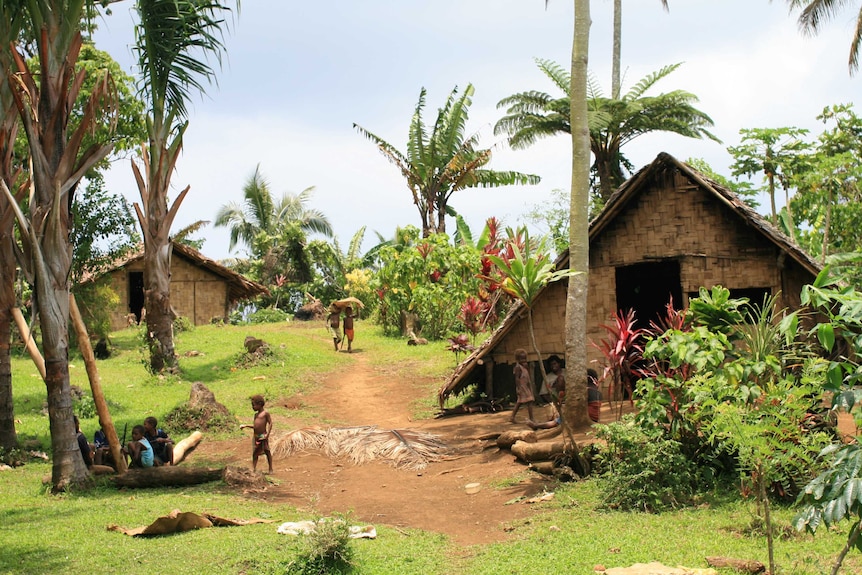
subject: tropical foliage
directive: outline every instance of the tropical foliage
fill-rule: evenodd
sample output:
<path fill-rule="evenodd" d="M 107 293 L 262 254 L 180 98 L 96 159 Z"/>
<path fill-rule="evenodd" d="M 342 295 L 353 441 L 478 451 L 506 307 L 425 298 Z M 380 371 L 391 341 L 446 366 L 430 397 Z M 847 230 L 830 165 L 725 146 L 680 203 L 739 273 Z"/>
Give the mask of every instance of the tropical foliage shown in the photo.
<path fill-rule="evenodd" d="M 845 0 L 786 0 L 792 9 L 801 9 L 798 21 L 803 30 L 812 34 L 818 33 L 823 23 L 838 15 L 842 8 L 851 3 Z M 858 12 L 848 60 L 848 66 L 851 73 L 855 72 L 858 68 L 860 46 L 862 46 L 862 6 L 860 6 Z"/>
<path fill-rule="evenodd" d="M 293 285 L 308 283 L 312 279 L 314 263 L 307 248 L 307 234 L 316 233 L 328 237 L 332 236 L 331 224 L 323 213 L 307 206 L 312 196 L 313 187 L 307 188 L 298 194 L 284 193 L 277 199 L 273 196 L 268 180 L 261 174 L 259 165 L 243 186 L 243 204 L 232 202 L 222 206 L 217 213 L 214 226 L 230 228 L 229 249 L 233 249 L 239 244 L 243 244 L 249 257 L 245 270 L 255 279 L 267 285 L 277 285 L 286 282 Z"/>
<path fill-rule="evenodd" d="M 670 132 L 693 138 L 706 138 L 719 141 L 708 129 L 714 124 L 705 113 L 695 108 L 698 98 L 691 93 L 679 90 L 652 96 L 645 95 L 654 85 L 677 69 L 681 64 L 673 64 L 646 76 L 620 98 L 606 98 L 594 81 L 589 82 L 587 98 L 590 147 L 594 159 L 591 169 L 594 186 L 603 203 L 625 179 L 625 171 L 631 172 L 633 167 L 621 151 L 624 146 L 639 136 L 653 132 Z M 526 148 L 542 138 L 570 132 L 570 72 L 553 61 L 536 59 L 539 68 L 563 94 L 558 97 L 535 90 L 515 94 L 499 101 L 497 107 L 506 109 L 506 115 L 497 122 L 494 129 L 495 134 L 507 134 L 510 146 L 516 149 Z"/>
<path fill-rule="evenodd" d="M 398 168 L 404 177 L 420 216 L 422 236 L 446 232 L 445 217 L 455 210 L 450 204 L 451 195 L 461 190 L 478 187 L 497 187 L 511 185 L 530 185 L 539 183 L 539 176 L 510 171 L 497 171 L 486 168 L 492 157 L 492 149 L 479 148 L 479 134 L 466 135 L 466 124 L 474 90 L 470 83 L 460 96 L 457 87 L 451 92 L 444 106 L 440 108 L 430 132 L 423 117 L 426 100 L 426 91 L 423 87 L 409 128 L 406 154 L 377 135 L 354 123 L 354 128 L 375 144 L 383 155 Z"/>

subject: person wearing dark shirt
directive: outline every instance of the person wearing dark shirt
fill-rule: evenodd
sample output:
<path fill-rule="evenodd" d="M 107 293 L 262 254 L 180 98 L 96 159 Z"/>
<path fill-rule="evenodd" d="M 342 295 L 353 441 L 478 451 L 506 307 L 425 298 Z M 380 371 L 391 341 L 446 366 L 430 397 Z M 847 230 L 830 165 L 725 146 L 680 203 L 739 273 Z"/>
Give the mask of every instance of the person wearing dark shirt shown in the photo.
<path fill-rule="evenodd" d="M 90 445 L 86 437 L 81 431 L 78 417 L 73 415 L 73 417 L 77 435 L 77 440 L 80 451 L 85 464 L 88 469 L 92 466 L 93 462 L 92 458 Z"/>

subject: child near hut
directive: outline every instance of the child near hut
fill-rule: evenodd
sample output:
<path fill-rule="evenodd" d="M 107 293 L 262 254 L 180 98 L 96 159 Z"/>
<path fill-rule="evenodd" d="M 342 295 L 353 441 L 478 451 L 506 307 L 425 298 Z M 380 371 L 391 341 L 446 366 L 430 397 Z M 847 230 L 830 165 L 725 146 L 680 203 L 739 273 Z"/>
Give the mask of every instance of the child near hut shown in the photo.
<path fill-rule="evenodd" d="M 154 466 L 154 456 L 152 448 L 147 439 L 144 437 L 145 429 L 143 425 L 135 425 L 132 430 L 132 440 L 127 444 L 123 450 L 124 454 L 129 456 L 130 460 L 128 466 L 131 468 L 149 468 Z"/>
<path fill-rule="evenodd" d="M 527 363 L 527 355 L 525 350 L 520 348 L 515 350 L 515 358 L 517 363 L 513 369 L 517 399 L 510 421 L 510 423 L 515 423 L 517 413 L 522 405 L 526 405 L 528 412 L 528 420 L 533 421 L 533 405 L 534 399 L 532 378 Z"/>
<path fill-rule="evenodd" d="M 240 429 L 250 428 L 253 429 L 253 453 L 252 458 L 253 470 L 255 472 L 260 454 L 265 454 L 267 461 L 269 474 L 273 473 L 272 458 L 268 440 L 272 429 L 272 419 L 270 414 L 264 409 L 265 401 L 262 395 L 257 394 L 251 397 L 251 404 L 256 413 L 253 424 L 244 424 L 240 425 Z"/>

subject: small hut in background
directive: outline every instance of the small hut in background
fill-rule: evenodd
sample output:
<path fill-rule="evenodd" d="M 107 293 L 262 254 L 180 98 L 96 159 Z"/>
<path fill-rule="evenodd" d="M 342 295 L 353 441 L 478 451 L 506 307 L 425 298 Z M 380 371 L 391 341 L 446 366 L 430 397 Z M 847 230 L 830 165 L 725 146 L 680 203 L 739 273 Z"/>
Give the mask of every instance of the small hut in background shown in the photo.
<path fill-rule="evenodd" d="M 732 192 L 664 152 L 624 183 L 609 199 L 602 212 L 590 223 L 587 322 L 588 341 L 599 341 L 607 335 L 601 325 L 610 323 L 618 310 L 634 309 L 641 328 L 662 314 L 671 298 L 676 309 L 686 308 L 690 299 L 698 296 L 700 287 L 722 286 L 730 290 L 731 297 L 746 297 L 756 305 L 766 296 L 778 294 L 777 308 L 799 309 L 802 286 L 813 281 L 821 266 Z M 538 360 L 530 343 L 525 307 L 517 301 L 496 331 L 456 369 L 439 391 L 441 406 L 448 396 L 476 383 L 490 397 L 499 398 L 512 393 L 514 349 L 527 349 L 530 361 Z M 566 279 L 547 285 L 533 305 L 533 319 L 537 342 L 544 362 L 551 355 L 565 356 L 565 333 Z M 599 351 L 588 345 L 588 363 L 599 366 L 602 359 Z M 568 267 L 568 252 L 557 258 L 557 269 Z"/>
<path fill-rule="evenodd" d="M 188 318 L 196 325 L 208 324 L 215 320 L 227 320 L 230 313 L 238 302 L 268 293 L 268 289 L 259 283 L 252 281 L 209 258 L 189 246 L 174 242 L 171 260 L 171 305 L 179 316 Z M 106 273 L 110 278 L 111 287 L 119 295 L 120 303 L 111 316 L 111 328 L 115 330 L 127 327 L 131 321 L 140 322 L 144 305 L 144 253 L 142 248 L 119 262 Z"/>

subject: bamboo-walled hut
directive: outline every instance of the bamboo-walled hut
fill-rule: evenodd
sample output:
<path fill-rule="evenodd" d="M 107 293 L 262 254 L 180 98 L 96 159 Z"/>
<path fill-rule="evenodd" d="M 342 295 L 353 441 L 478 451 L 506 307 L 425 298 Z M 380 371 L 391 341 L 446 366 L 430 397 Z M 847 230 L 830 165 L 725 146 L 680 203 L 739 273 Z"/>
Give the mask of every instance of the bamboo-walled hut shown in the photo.
<path fill-rule="evenodd" d="M 187 318 L 197 325 L 209 324 L 214 320 L 227 320 L 229 313 L 239 301 L 250 299 L 269 292 L 266 287 L 248 279 L 213 260 L 206 257 L 191 247 L 175 242 L 172 246 L 171 269 L 171 304 L 178 316 Z M 119 262 L 108 272 L 112 289 L 119 295 L 120 303 L 111 314 L 111 326 L 113 330 L 121 329 L 141 320 L 144 306 L 143 280 L 144 270 L 143 248 Z"/>
<path fill-rule="evenodd" d="M 663 312 L 671 298 L 676 309 L 687 307 L 689 299 L 698 296 L 699 288 L 720 285 L 730 290 L 732 297 L 748 297 L 752 303 L 761 303 L 765 295 L 778 295 L 777 308 L 798 309 L 802 286 L 814 280 L 821 266 L 732 192 L 664 152 L 624 183 L 609 199 L 603 210 L 590 224 L 587 323 L 588 341 L 597 342 L 607 335 L 601 325 L 610 323 L 618 310 L 634 309 L 641 327 L 646 327 Z M 512 366 L 515 348 L 527 349 L 529 361 L 537 361 L 529 338 L 525 307 L 516 303 L 490 338 L 459 365 L 438 392 L 441 406 L 448 396 L 476 383 L 491 398 L 513 394 Z M 567 284 L 565 280 L 545 286 L 533 305 L 533 321 L 538 346 L 545 362 L 550 355 L 565 356 L 565 312 Z M 601 353 L 588 343 L 588 363 L 600 367 Z M 558 270 L 568 266 L 568 253 L 561 254 L 556 263 Z"/>

